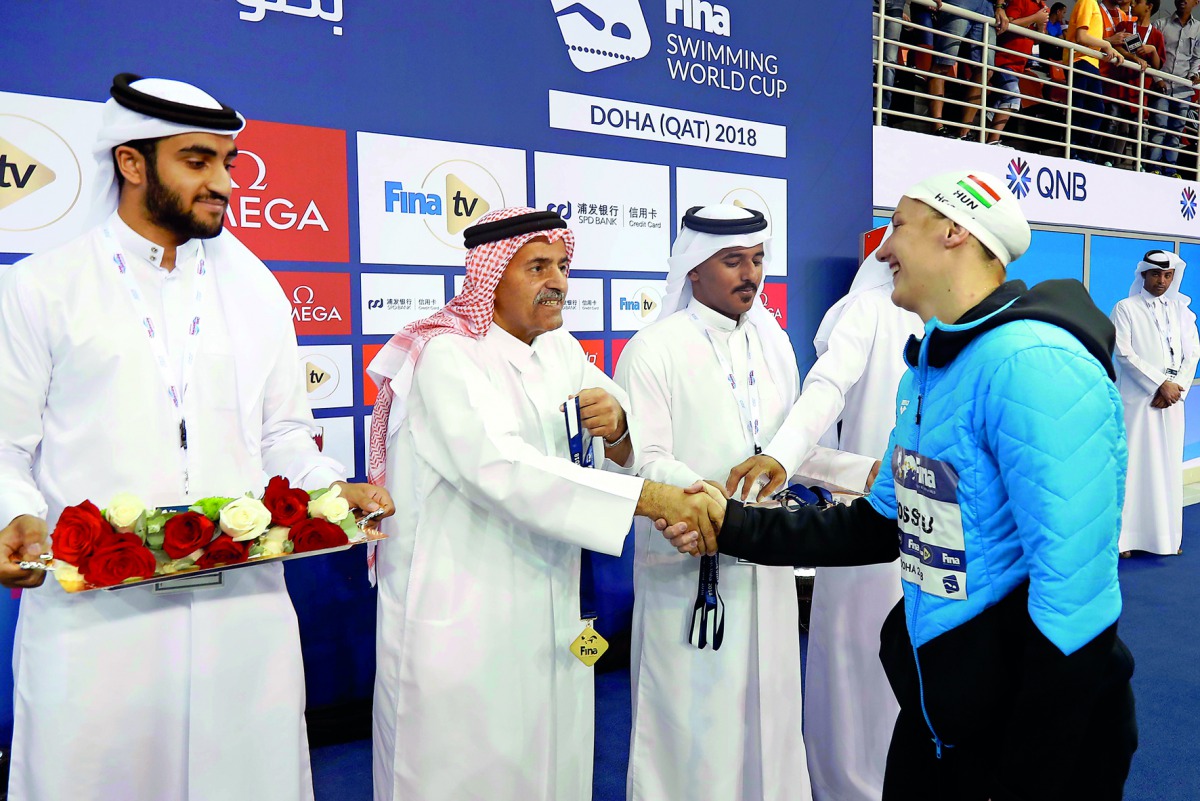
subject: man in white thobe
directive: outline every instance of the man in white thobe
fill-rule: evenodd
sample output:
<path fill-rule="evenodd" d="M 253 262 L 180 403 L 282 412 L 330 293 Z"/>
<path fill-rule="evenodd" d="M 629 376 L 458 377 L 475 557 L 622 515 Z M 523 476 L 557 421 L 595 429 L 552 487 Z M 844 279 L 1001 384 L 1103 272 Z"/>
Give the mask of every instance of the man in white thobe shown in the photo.
<path fill-rule="evenodd" d="M 317 452 L 287 299 L 264 265 L 221 227 L 242 116 L 187 83 L 125 75 L 116 77 L 96 148 L 100 225 L 68 244 L 22 261 L 0 276 L 0 514 L 0 579 L 10 586 L 36 587 L 23 594 L 14 649 L 15 715 L 10 798 L 16 801 L 114 801 L 293 801 L 313 798 L 304 716 L 305 692 L 297 622 L 279 564 L 226 572 L 217 586 L 163 595 L 147 587 L 69 597 L 54 580 L 38 587 L 44 574 L 20 570 L 8 560 L 29 547 L 39 553 L 63 508 L 89 499 L 103 507 L 116 493 L 133 493 L 150 506 L 182 505 L 206 496 L 233 496 L 262 489 L 266 475 L 280 475 L 309 490 L 324 487 L 344 476 L 344 467 Z M 353 507 L 391 509 L 385 491 L 366 485 L 338 484 Z"/>
<path fill-rule="evenodd" d="M 879 661 L 880 632 L 885 618 L 901 597 L 899 564 L 895 562 L 872 565 L 816 568 L 806 664 L 806 700 L 804 714 L 809 769 L 816 801 L 876 801 L 881 797 L 887 750 L 899 707 Z M 903 348 L 909 337 L 923 331 L 919 316 L 896 306 L 891 299 L 893 286 L 890 268 L 871 253 L 861 266 L 847 294 L 825 314 L 813 341 L 818 359 L 806 376 L 800 398 L 766 451 L 786 463 L 794 463 L 821 441 L 849 452 L 878 458 L 884 453 L 894 421 L 893 399 L 904 371 Z"/>
<path fill-rule="evenodd" d="M 717 588 L 724 605 L 723 638 L 701 649 L 699 635 L 691 631 L 698 584 L 696 561 L 676 551 L 643 520 L 635 528 L 635 595 L 631 656 L 633 725 L 626 797 L 640 801 L 694 798 L 709 801 L 750 801 L 811 798 L 804 754 L 797 597 L 792 568 L 754 566 L 724 557 L 717 566 Z M 662 319 L 636 335 L 622 353 L 615 379 L 627 391 L 639 424 L 638 475 L 681 487 L 707 477 L 724 477 L 730 468 L 771 441 L 798 396 L 799 376 L 790 340 L 758 297 L 771 245 L 763 214 L 727 204 L 689 210 L 672 253 Z M 807 478 L 862 491 L 875 459 L 821 449 L 797 471 Z"/>
<path fill-rule="evenodd" d="M 440 312 L 397 333 L 368 368 L 381 389 L 372 418 L 372 479 L 387 479 L 405 510 L 386 527 L 391 539 L 377 550 L 378 610 L 373 762 L 375 801 L 584 801 L 591 797 L 594 716 L 593 673 L 570 649 L 577 636 L 593 634 L 580 598 L 581 548 L 619 555 L 634 514 L 687 518 L 712 535 L 707 515 L 718 507 L 705 494 L 693 496 L 627 474 L 586 469 L 582 450 L 593 443 L 596 462 L 630 466 L 638 435 L 624 392 L 588 360 L 578 342 L 560 326 L 574 239 L 559 215 L 523 207 L 491 211 L 465 232 L 467 275 L 463 290 Z M 572 445 L 564 415 L 577 399 L 587 434 Z"/>
<path fill-rule="evenodd" d="M 1166 555 L 1181 552 L 1184 415 L 1183 401 L 1192 384 L 1200 351 L 1195 315 L 1190 309 L 1190 299 L 1179 292 L 1186 263 L 1172 251 L 1149 251 L 1137 266 L 1128 297 L 1118 302 L 1110 315 L 1116 329 L 1115 353 L 1118 370 L 1118 384 L 1123 402 L 1129 454 L 1127 480 L 1119 547 L 1124 557 L 1137 550 Z"/>

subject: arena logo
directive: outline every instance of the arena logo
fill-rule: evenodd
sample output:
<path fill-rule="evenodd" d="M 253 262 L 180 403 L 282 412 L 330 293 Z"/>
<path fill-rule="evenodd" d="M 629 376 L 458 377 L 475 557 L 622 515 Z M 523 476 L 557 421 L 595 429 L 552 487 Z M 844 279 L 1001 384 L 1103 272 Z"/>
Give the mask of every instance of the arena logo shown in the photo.
<path fill-rule="evenodd" d="M 422 217 L 429 231 L 441 241 L 454 247 L 463 248 L 461 232 L 493 208 L 502 208 L 505 204 L 503 190 L 499 182 L 488 170 L 478 163 L 462 160 L 449 160 L 436 165 L 417 187 L 400 180 L 385 180 L 383 184 L 384 194 L 384 211 L 389 214 L 413 215 Z"/>
<path fill-rule="evenodd" d="M 348 182 L 346 176 L 346 133 L 338 130 L 251 120 L 237 139 L 239 153 L 233 175 L 233 189 L 226 212 L 226 224 L 259 257 L 267 260 L 349 262 Z M 321 153 L 319 173 L 314 173 L 313 153 Z"/>
<path fill-rule="evenodd" d="M 27 232 L 47 227 L 64 218 L 77 204 L 82 188 L 82 172 L 77 156 L 65 139 L 50 127 L 36 120 L 20 115 L 0 114 L 0 232 Z M 32 156 L 31 151 L 39 153 L 39 157 Z"/>
<path fill-rule="evenodd" d="M 592 72 L 644 58 L 651 50 L 651 38 L 638 0 L 550 0 L 572 63 L 579 71 Z"/>
<path fill-rule="evenodd" d="M 1197 211 L 1197 197 L 1195 191 L 1189 187 L 1182 190 L 1180 203 L 1181 207 L 1180 212 L 1184 219 L 1190 221 L 1195 218 Z"/>
<path fill-rule="evenodd" d="M 1017 157 L 1009 162 L 1006 176 L 1009 189 L 1018 200 L 1028 195 L 1031 180 L 1029 164 L 1023 158 Z"/>

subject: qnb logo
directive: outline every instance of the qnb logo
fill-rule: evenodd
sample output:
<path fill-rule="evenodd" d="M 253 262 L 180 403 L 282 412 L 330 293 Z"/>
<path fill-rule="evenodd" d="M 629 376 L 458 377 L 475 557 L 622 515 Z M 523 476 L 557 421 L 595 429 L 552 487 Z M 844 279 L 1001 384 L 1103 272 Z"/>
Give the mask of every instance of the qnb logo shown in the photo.
<path fill-rule="evenodd" d="M 728 7 L 715 3 L 711 3 L 706 0 L 666 0 L 666 20 L 668 24 L 679 25 L 695 30 L 727 37 L 731 35 L 731 22 Z"/>
<path fill-rule="evenodd" d="M 1197 211 L 1197 197 L 1195 191 L 1189 187 L 1182 191 L 1180 203 L 1181 207 L 1180 212 L 1184 219 L 1189 221 L 1195 218 Z"/>
<path fill-rule="evenodd" d="M 638 0 L 550 0 L 573 65 L 582 72 L 593 72 L 645 57 L 651 49 L 650 35 Z"/>
<path fill-rule="evenodd" d="M 238 155 L 247 157 L 255 164 L 257 171 L 254 181 L 243 188 L 235 180 L 232 184 L 233 189 L 242 190 L 242 194 L 227 206 L 226 218 L 231 228 L 262 228 L 264 219 L 269 227 L 278 230 L 293 230 L 300 231 L 310 226 L 316 226 L 326 233 L 330 230 L 315 201 L 311 199 L 297 202 L 283 197 L 269 197 L 266 193 L 268 188 L 266 163 L 258 154 L 243 149 Z M 301 205 L 305 209 L 300 214 L 295 210 Z"/>
<path fill-rule="evenodd" d="M 647 289 L 641 289 L 631 297 L 621 296 L 618 301 L 620 310 L 632 312 L 643 320 L 658 315 L 661 299 L 657 294 Z"/>
<path fill-rule="evenodd" d="M 56 175 L 50 168 L 0 137 L 0 209 L 26 198 L 55 181 Z"/>
<path fill-rule="evenodd" d="M 433 218 L 444 218 L 445 232 L 452 236 L 461 232 L 490 210 L 491 206 L 482 193 L 478 192 L 454 173 L 446 173 L 443 192 L 429 191 L 424 186 L 419 188 L 408 187 L 401 181 L 384 181 L 384 206 L 387 213 L 409 214 Z"/>
<path fill-rule="evenodd" d="M 573 206 L 571 202 L 561 204 L 549 203 L 545 210 L 555 212 L 565 220 L 570 220 L 572 216 L 572 210 Z"/>
<path fill-rule="evenodd" d="M 1011 160 L 1008 165 L 1006 178 L 1008 187 L 1017 199 L 1022 199 L 1029 193 L 1031 180 L 1029 164 L 1022 158 L 1018 157 Z"/>
<path fill-rule="evenodd" d="M 313 289 L 305 285 L 294 288 L 292 295 L 293 306 L 292 313 L 293 322 L 316 322 L 339 321 L 343 319 L 336 306 L 326 306 L 315 303 L 315 293 Z"/>

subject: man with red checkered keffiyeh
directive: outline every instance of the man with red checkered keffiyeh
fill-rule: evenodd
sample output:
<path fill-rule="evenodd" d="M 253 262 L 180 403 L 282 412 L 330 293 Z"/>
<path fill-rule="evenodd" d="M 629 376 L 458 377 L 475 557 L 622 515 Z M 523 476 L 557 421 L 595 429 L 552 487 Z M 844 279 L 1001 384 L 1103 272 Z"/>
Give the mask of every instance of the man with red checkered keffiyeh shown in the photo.
<path fill-rule="evenodd" d="M 380 388 L 370 435 L 370 475 L 391 488 L 398 512 L 385 528 L 391 538 L 377 550 L 378 606 L 373 768 L 375 799 L 565 801 L 592 797 L 593 677 L 570 649 L 577 636 L 593 633 L 579 598 L 583 548 L 618 556 L 635 513 L 691 524 L 712 544 L 720 509 L 705 493 L 693 494 L 621 473 L 632 464 L 638 436 L 625 393 L 589 361 L 578 342 L 560 327 L 575 239 L 557 213 L 510 207 L 489 213 L 465 232 L 467 276 L 462 290 L 443 310 L 395 335 L 367 369 Z M 598 471 L 573 462 L 565 416 L 578 397 L 583 449 L 593 443 Z"/>

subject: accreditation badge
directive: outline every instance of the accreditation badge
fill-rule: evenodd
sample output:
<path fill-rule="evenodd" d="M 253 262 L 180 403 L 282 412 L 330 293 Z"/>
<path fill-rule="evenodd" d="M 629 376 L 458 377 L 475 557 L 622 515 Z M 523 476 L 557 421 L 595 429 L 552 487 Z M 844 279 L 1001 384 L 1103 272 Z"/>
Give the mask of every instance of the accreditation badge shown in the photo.
<path fill-rule="evenodd" d="M 593 626 L 593 620 L 585 620 L 586 627 L 570 646 L 571 653 L 588 667 L 592 667 L 609 648 L 609 644 Z"/>

